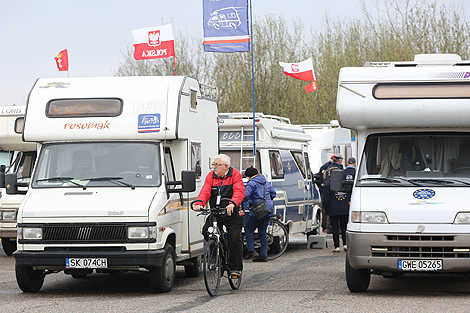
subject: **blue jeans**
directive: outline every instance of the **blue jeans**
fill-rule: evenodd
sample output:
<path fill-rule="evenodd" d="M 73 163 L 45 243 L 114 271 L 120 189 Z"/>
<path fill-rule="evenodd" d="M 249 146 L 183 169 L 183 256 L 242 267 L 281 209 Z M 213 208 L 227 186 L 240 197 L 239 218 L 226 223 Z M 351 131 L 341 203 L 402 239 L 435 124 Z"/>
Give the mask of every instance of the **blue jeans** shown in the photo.
<path fill-rule="evenodd" d="M 266 232 L 269 221 L 269 217 L 266 218 L 260 221 L 254 216 L 248 216 L 245 221 L 245 234 L 247 245 L 247 251 L 254 251 L 254 230 L 258 227 L 258 234 L 260 239 L 261 247 L 260 252 L 260 256 L 267 257 L 268 245 L 268 240 Z"/>

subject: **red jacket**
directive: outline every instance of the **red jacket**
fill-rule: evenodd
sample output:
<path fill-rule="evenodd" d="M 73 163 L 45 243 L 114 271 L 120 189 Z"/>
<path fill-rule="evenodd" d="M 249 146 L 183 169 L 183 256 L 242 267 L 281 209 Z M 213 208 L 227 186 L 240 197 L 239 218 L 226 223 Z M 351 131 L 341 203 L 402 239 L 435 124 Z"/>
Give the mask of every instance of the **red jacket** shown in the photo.
<path fill-rule="evenodd" d="M 236 207 L 233 212 L 238 212 L 238 207 L 244 199 L 245 195 L 245 189 L 241 173 L 237 169 L 230 167 L 228 172 L 224 177 L 220 178 L 212 170 L 206 177 L 205 182 L 198 197 L 198 199 L 203 201 L 203 206 L 209 201 L 211 207 L 215 207 L 217 196 L 220 192 L 221 198 L 230 198 L 236 203 Z M 222 201 L 220 205 L 221 207 L 225 207 L 230 203 L 227 201 Z"/>

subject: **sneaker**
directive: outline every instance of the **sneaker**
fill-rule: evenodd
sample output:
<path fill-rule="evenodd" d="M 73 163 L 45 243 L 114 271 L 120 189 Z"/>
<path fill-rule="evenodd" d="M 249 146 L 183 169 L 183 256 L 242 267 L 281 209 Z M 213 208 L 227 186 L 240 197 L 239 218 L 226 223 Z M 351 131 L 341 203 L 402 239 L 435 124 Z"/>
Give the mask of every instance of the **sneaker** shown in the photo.
<path fill-rule="evenodd" d="M 332 251 L 332 252 L 337 253 L 341 252 L 340 251 L 340 248 L 339 247 L 335 247 Z"/>
<path fill-rule="evenodd" d="M 344 251 L 347 251 L 347 245 L 344 245 L 343 248 Z"/>
<path fill-rule="evenodd" d="M 239 270 L 232 270 L 230 275 L 232 276 L 230 277 L 235 279 L 238 278 L 242 276 L 242 272 Z"/>
<path fill-rule="evenodd" d="M 267 262 L 268 260 L 266 256 L 258 256 L 254 258 L 253 261 L 254 262 Z"/>
<path fill-rule="evenodd" d="M 245 260 L 248 260 L 258 256 L 258 253 L 255 251 L 248 251 L 245 257 Z"/>

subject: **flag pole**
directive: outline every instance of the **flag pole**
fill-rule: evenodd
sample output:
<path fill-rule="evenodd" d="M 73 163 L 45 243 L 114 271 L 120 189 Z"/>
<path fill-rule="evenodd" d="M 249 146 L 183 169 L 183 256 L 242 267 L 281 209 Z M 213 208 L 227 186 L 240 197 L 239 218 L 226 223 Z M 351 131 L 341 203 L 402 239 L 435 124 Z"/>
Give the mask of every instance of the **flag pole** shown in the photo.
<path fill-rule="evenodd" d="M 177 76 L 176 67 L 176 57 L 174 54 L 174 70 L 175 76 Z"/>
<path fill-rule="evenodd" d="M 250 37 L 251 51 L 252 83 L 252 96 L 253 118 L 253 155 L 256 156 L 256 135 L 255 116 L 255 93 L 254 74 L 254 70 L 253 43 L 253 28 L 252 5 L 251 0 L 249 0 L 250 18 Z"/>

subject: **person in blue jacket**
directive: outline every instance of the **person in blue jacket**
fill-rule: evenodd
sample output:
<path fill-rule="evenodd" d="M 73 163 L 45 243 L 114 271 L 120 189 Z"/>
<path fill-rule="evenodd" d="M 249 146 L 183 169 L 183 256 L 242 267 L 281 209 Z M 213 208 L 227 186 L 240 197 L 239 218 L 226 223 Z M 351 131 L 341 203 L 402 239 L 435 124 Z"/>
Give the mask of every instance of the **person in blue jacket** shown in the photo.
<path fill-rule="evenodd" d="M 267 260 L 268 242 L 267 233 L 266 233 L 269 221 L 269 216 L 262 220 L 258 220 L 253 212 L 251 210 L 245 220 L 245 233 L 247 245 L 247 253 L 245 258 L 246 260 L 253 259 L 253 262 L 266 262 Z M 266 179 L 264 175 L 258 173 L 256 168 L 251 167 L 246 169 L 245 175 L 249 180 L 245 188 L 245 196 L 244 201 L 248 202 L 248 205 L 251 206 L 264 199 L 272 213 L 274 212 L 274 208 L 272 200 L 276 195 L 276 191 Z M 259 256 L 254 249 L 254 231 L 257 227 L 260 240 L 261 246 Z"/>

